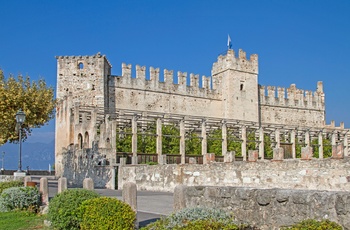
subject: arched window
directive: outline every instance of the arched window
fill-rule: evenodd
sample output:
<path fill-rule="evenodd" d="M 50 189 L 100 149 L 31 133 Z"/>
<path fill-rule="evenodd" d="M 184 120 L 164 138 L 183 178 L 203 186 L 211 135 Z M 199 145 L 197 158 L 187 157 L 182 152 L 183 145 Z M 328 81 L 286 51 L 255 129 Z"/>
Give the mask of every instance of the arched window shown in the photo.
<path fill-rule="evenodd" d="M 83 147 L 83 139 L 82 134 L 79 133 L 78 136 L 78 141 L 79 149 L 82 149 Z"/>
<path fill-rule="evenodd" d="M 84 67 L 84 65 L 81 61 L 78 65 L 78 66 L 79 69 L 83 69 Z"/>
<path fill-rule="evenodd" d="M 85 143 L 85 147 L 88 148 L 89 148 L 89 136 L 88 132 L 85 132 L 84 138 L 85 142 L 83 143 Z"/>

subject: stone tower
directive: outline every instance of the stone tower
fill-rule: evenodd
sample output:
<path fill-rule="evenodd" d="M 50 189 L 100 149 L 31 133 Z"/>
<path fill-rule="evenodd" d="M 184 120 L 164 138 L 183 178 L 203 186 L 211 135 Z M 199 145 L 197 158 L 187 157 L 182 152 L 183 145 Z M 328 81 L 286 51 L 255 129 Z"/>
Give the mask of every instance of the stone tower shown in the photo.
<path fill-rule="evenodd" d="M 90 105 L 102 107 L 108 106 L 108 89 L 107 85 L 108 81 L 108 76 L 110 76 L 112 67 L 104 55 L 102 57 L 99 53 L 93 56 L 57 56 L 57 99 L 59 100 L 71 94 L 75 99 L 75 101 L 79 101 L 80 105 Z"/>
<path fill-rule="evenodd" d="M 221 89 L 222 101 L 222 117 L 225 118 L 249 121 L 258 122 L 259 118 L 258 81 L 258 56 L 254 54 L 250 56 L 250 60 L 246 60 L 246 53 L 240 49 L 238 57 L 235 56 L 234 50 L 229 49 L 225 56 L 219 55 L 217 62 L 214 63 L 212 68 L 213 88 L 220 91 Z"/>

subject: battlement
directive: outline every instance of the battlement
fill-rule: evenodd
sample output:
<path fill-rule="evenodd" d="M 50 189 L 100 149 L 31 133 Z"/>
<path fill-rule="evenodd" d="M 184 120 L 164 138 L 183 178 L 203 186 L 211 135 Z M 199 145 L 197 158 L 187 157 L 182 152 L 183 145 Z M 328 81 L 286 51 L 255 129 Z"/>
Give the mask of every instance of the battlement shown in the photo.
<path fill-rule="evenodd" d="M 315 92 L 308 90 L 303 90 L 296 88 L 296 84 L 292 84 L 288 89 L 282 87 L 268 86 L 267 87 L 259 85 L 260 103 L 263 105 L 278 106 L 300 108 L 322 110 L 324 110 L 325 106 L 325 95 L 323 91 L 323 83 L 318 81 L 317 85 L 317 89 Z"/>
<path fill-rule="evenodd" d="M 221 55 L 218 57 L 217 62 L 213 63 L 212 72 L 212 76 L 219 74 L 224 71 L 227 70 L 234 70 L 238 71 L 243 72 L 258 74 L 258 56 L 259 55 L 255 54 L 250 55 L 249 61 L 246 57 L 246 52 L 240 49 L 239 48 L 238 57 L 235 56 L 235 54 L 234 50 L 230 49 L 229 49 L 225 55 Z"/>
<path fill-rule="evenodd" d="M 210 95 L 216 94 L 211 88 L 211 81 L 210 77 L 202 76 L 201 80 L 202 82 L 200 87 L 200 75 L 191 73 L 189 75 L 185 72 L 178 71 L 175 77 L 173 70 L 164 69 L 161 77 L 160 68 L 149 67 L 149 74 L 147 77 L 147 69 L 145 66 L 135 65 L 135 73 L 133 73 L 131 64 L 122 63 L 122 76 L 110 76 L 110 82 L 111 82 L 110 86 L 127 88 L 141 90 L 145 90 L 164 92 L 185 95 L 203 97 L 211 97 Z"/>
<path fill-rule="evenodd" d="M 101 55 L 99 51 L 97 54 L 89 56 L 88 55 L 82 56 L 83 55 L 75 56 L 55 56 L 55 58 L 59 61 L 69 62 L 76 62 L 77 64 L 76 68 L 77 67 L 79 69 L 83 69 L 81 65 L 82 63 L 84 66 L 85 62 L 87 64 L 93 64 L 94 61 L 98 59 L 105 59 L 105 61 L 110 65 L 108 66 L 112 67 L 111 63 L 108 60 L 105 55 Z"/>

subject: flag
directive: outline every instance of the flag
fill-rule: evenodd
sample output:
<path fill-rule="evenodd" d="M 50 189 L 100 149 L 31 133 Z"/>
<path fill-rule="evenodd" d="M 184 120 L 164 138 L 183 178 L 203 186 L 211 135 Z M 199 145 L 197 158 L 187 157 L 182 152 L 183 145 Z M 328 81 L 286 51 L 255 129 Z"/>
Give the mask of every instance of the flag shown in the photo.
<path fill-rule="evenodd" d="M 228 38 L 227 45 L 228 49 L 231 49 L 232 45 L 230 36 L 228 34 Z"/>

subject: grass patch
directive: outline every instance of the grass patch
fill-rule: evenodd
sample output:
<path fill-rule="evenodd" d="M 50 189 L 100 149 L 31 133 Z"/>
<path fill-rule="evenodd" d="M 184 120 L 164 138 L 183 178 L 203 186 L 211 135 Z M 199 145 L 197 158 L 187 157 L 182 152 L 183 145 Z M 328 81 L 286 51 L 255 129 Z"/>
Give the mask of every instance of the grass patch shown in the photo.
<path fill-rule="evenodd" d="M 21 211 L 17 211 L 15 212 L 0 212 L 0 223 L 1 229 L 12 230 L 20 230 L 29 229 L 27 230 L 40 229 L 46 230 L 51 229 L 43 224 L 46 217 L 45 215 L 39 215 L 28 212 Z"/>

